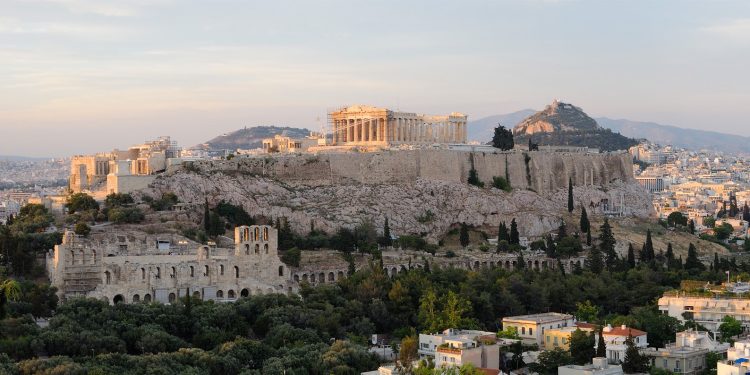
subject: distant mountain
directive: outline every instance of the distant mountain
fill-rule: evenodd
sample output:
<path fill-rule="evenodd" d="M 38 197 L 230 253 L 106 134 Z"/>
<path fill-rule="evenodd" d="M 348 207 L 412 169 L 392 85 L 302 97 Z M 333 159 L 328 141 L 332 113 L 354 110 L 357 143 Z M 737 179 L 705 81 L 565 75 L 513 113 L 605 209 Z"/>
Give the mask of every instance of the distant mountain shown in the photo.
<path fill-rule="evenodd" d="M 219 150 L 250 149 L 262 147 L 262 140 L 266 138 L 271 138 L 276 135 L 282 135 L 294 138 L 303 138 L 310 135 L 310 130 L 306 129 L 288 127 L 266 126 L 257 126 L 255 127 L 245 128 L 229 133 L 218 136 L 202 144 L 193 147 L 211 150 Z"/>
<path fill-rule="evenodd" d="M 620 134 L 601 127 L 596 121 L 585 113 L 582 109 L 571 104 L 555 100 L 543 110 L 535 113 L 523 120 L 513 128 L 514 137 L 517 144 L 525 144 L 530 140 L 541 145 L 559 145 L 597 148 L 605 151 L 626 150 L 639 142 L 634 139 L 628 138 Z"/>
<path fill-rule="evenodd" d="M 705 149 L 733 153 L 750 153 L 750 137 L 741 136 L 708 131 L 681 128 L 674 126 L 663 125 L 651 122 L 641 122 L 622 119 L 611 119 L 605 118 L 597 118 L 597 122 L 602 126 L 630 137 L 647 139 L 651 142 L 695 150 Z"/>

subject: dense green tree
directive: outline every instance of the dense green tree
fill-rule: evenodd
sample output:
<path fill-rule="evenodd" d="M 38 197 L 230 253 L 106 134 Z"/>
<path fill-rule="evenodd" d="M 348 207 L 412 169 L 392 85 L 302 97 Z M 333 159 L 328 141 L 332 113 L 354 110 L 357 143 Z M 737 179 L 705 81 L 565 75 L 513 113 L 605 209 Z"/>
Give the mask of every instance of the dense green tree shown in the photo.
<path fill-rule="evenodd" d="M 69 215 L 77 212 L 93 210 L 96 211 L 99 209 L 99 205 L 94 198 L 89 195 L 85 193 L 74 193 L 68 197 L 65 207 L 67 208 Z"/>
<path fill-rule="evenodd" d="M 492 185 L 494 188 L 505 191 L 506 192 L 511 192 L 512 188 L 510 184 L 507 180 L 506 178 L 499 176 L 494 176 L 493 178 Z"/>
<path fill-rule="evenodd" d="M 472 167 L 469 171 L 469 175 L 467 180 L 468 184 L 479 187 L 484 187 L 484 184 L 479 178 L 477 171 Z"/>
<path fill-rule="evenodd" d="M 0 282 L 0 319 L 5 318 L 6 314 L 6 306 L 9 301 L 13 301 L 17 300 L 20 296 L 21 291 L 20 286 L 18 282 L 12 279 L 6 279 Z"/>
<path fill-rule="evenodd" d="M 569 350 L 574 364 L 583 365 L 590 363 L 595 354 L 594 336 L 577 328 L 571 335 L 569 343 Z"/>
<path fill-rule="evenodd" d="M 468 227 L 466 223 L 461 223 L 460 228 L 459 238 L 461 246 L 465 248 L 469 245 L 470 241 L 468 229 Z"/>
<path fill-rule="evenodd" d="M 649 230 L 651 229 L 647 230 L 646 240 L 644 245 L 645 249 L 644 253 L 646 258 L 646 261 L 649 262 L 653 261 L 655 258 L 655 253 L 653 245 L 651 231 Z"/>
<path fill-rule="evenodd" d="M 558 367 L 568 365 L 572 363 L 571 355 L 566 351 L 559 348 L 556 348 L 552 350 L 542 351 L 537 358 L 537 362 L 529 364 L 529 369 L 535 373 L 552 375 L 558 373 Z"/>
<path fill-rule="evenodd" d="M 20 208 L 19 213 L 12 221 L 12 225 L 8 225 L 10 230 L 16 233 L 26 233 L 26 234 L 42 232 L 49 227 L 53 220 L 52 214 L 42 204 L 27 204 Z"/>
<path fill-rule="evenodd" d="M 648 372 L 649 366 L 649 357 L 642 355 L 634 343 L 632 336 L 629 336 L 625 341 L 626 348 L 625 355 L 622 365 L 623 372 L 627 374 L 645 373 Z"/>
<path fill-rule="evenodd" d="M 729 341 L 733 337 L 739 335 L 742 331 L 742 325 L 740 321 L 731 316 L 727 315 L 722 320 L 722 322 L 719 327 L 719 332 L 721 333 L 721 337 L 722 341 Z"/>
<path fill-rule="evenodd" d="M 734 229 L 731 224 L 725 222 L 715 227 L 714 228 L 714 234 L 717 240 L 725 240 L 729 238 L 732 234 L 734 231 Z"/>
<path fill-rule="evenodd" d="M 510 243 L 510 237 L 508 229 L 504 221 L 499 225 L 498 234 L 498 242 L 504 240 Z"/>
<path fill-rule="evenodd" d="M 389 222 L 388 217 L 385 217 L 383 229 L 382 244 L 384 246 L 392 246 L 392 240 Z"/>
<path fill-rule="evenodd" d="M 688 223 L 688 218 L 678 211 L 677 211 L 670 213 L 667 218 L 667 221 L 668 225 L 673 227 L 678 226 L 686 226 Z"/>
<path fill-rule="evenodd" d="M 694 234 L 695 234 L 696 230 L 695 223 L 693 219 L 690 219 L 688 223 L 688 229 L 689 233 Z"/>
<path fill-rule="evenodd" d="M 75 234 L 87 237 L 91 231 L 91 228 L 84 222 L 80 222 L 75 225 L 74 230 Z"/>
<path fill-rule="evenodd" d="M 211 227 L 211 221 L 210 212 L 208 200 L 209 199 L 205 198 L 204 208 L 203 221 L 203 227 L 205 232 L 208 233 Z"/>
<path fill-rule="evenodd" d="M 668 270 L 676 269 L 674 253 L 672 244 L 671 241 L 668 245 L 667 250 L 665 256 L 666 262 L 666 266 Z"/>
<path fill-rule="evenodd" d="M 139 223 L 145 220 L 145 216 L 143 212 L 137 207 L 118 207 L 107 210 L 108 221 L 117 224 L 135 223 Z"/>
<path fill-rule="evenodd" d="M 581 322 L 596 322 L 598 318 L 599 313 L 599 309 L 596 305 L 592 304 L 590 300 L 585 301 L 576 303 L 576 311 L 575 315 L 577 320 Z"/>
<path fill-rule="evenodd" d="M 130 194 L 124 193 L 112 193 L 107 195 L 105 199 L 105 207 L 110 208 L 124 206 L 134 204 L 134 199 Z"/>
<path fill-rule="evenodd" d="M 511 129 L 507 129 L 499 124 L 494 130 L 494 134 L 492 140 L 492 146 L 500 149 L 504 151 L 510 150 L 514 148 L 514 139 L 513 134 Z"/>

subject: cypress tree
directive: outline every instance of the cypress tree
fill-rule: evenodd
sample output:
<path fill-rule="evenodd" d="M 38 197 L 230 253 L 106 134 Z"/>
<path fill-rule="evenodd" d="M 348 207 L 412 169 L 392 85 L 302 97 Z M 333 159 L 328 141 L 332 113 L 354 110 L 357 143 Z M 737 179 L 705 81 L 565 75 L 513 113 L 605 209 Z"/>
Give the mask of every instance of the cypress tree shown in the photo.
<path fill-rule="evenodd" d="M 648 367 L 649 357 L 642 355 L 634 343 L 632 335 L 629 335 L 625 342 L 626 347 L 625 356 L 622 366 L 623 372 L 627 374 L 642 373 L 648 372 Z"/>
<path fill-rule="evenodd" d="M 568 200 L 568 209 L 569 213 L 572 213 L 574 209 L 573 189 L 572 178 L 569 178 Z"/>
<path fill-rule="evenodd" d="M 388 217 L 385 217 L 383 232 L 383 236 L 384 238 L 383 242 L 386 246 L 390 246 L 392 245 L 392 241 Z"/>
<path fill-rule="evenodd" d="M 566 274 L 564 266 L 559 258 L 557 260 L 557 267 L 559 271 L 560 271 L 562 276 L 564 277 Z"/>
<path fill-rule="evenodd" d="M 749 207 L 747 202 L 745 202 L 743 209 L 743 215 L 742 213 L 743 220 L 750 222 L 750 207 Z"/>
<path fill-rule="evenodd" d="M 596 246 L 592 246 L 589 252 L 586 262 L 588 267 L 592 272 L 597 273 L 601 273 L 603 266 L 602 254 L 600 249 Z"/>
<path fill-rule="evenodd" d="M 586 244 L 589 246 L 591 246 L 592 242 L 591 232 L 589 231 L 587 232 L 586 233 Z"/>
<path fill-rule="evenodd" d="M 693 243 L 690 243 L 688 251 L 688 255 L 685 261 L 684 268 L 690 272 L 699 272 L 705 270 L 705 266 L 699 260 L 697 255 L 697 251 Z"/>
<path fill-rule="evenodd" d="M 677 269 L 682 269 L 683 267 L 683 262 L 682 257 L 680 254 L 677 265 Z"/>
<path fill-rule="evenodd" d="M 567 233 L 565 221 L 563 220 L 560 225 L 558 229 L 558 240 L 567 237 Z"/>
<path fill-rule="evenodd" d="M 498 234 L 498 242 L 503 241 L 503 240 L 508 242 L 509 244 L 510 242 L 510 236 L 508 232 L 508 229 L 505 223 L 506 222 L 502 222 L 499 227 Z"/>
<path fill-rule="evenodd" d="M 713 261 L 714 266 L 714 270 L 717 271 L 721 270 L 723 268 L 718 256 L 718 253 L 714 253 L 714 263 Z"/>
<path fill-rule="evenodd" d="M 517 257 L 516 264 L 516 269 L 519 270 L 524 269 L 526 266 L 524 257 L 522 252 L 519 252 Z"/>
<path fill-rule="evenodd" d="M 520 237 L 517 225 L 515 218 L 513 218 L 511 222 L 510 233 L 510 244 L 516 245 L 520 244 Z"/>
<path fill-rule="evenodd" d="M 645 251 L 647 259 L 649 262 L 655 259 L 655 255 L 653 246 L 651 233 L 650 229 L 647 231 L 647 235 L 645 245 Z"/>
<path fill-rule="evenodd" d="M 612 232 L 612 230 L 607 218 L 605 218 L 604 222 L 600 228 L 599 240 L 602 253 L 605 255 L 607 269 L 611 271 L 616 267 L 617 260 L 618 258 L 616 253 L 615 248 L 616 241 Z"/>
<path fill-rule="evenodd" d="M 205 198 L 204 211 L 204 216 L 203 220 L 204 228 L 205 232 L 208 233 L 210 229 L 210 214 L 208 202 L 207 197 Z"/>
<path fill-rule="evenodd" d="M 469 237 L 468 228 L 466 224 L 465 223 L 461 223 L 460 230 L 460 242 L 461 246 L 465 248 L 469 245 Z"/>
<path fill-rule="evenodd" d="M 557 252 L 556 245 L 553 239 L 551 234 L 548 234 L 546 238 L 546 251 L 548 256 L 552 258 L 556 258 L 557 256 Z"/>
<path fill-rule="evenodd" d="M 695 234 L 696 229 L 695 227 L 695 223 L 693 219 L 690 219 L 688 225 L 688 229 L 691 234 Z"/>
<path fill-rule="evenodd" d="M 675 259 L 672 244 L 668 242 L 668 246 L 665 257 L 666 257 L 666 265 L 668 270 L 674 269 L 675 265 Z"/>
<path fill-rule="evenodd" d="M 586 232 L 586 233 L 590 232 L 590 224 L 589 220 L 587 216 L 587 212 L 585 206 L 581 206 L 582 209 L 580 221 L 580 228 L 582 232 Z"/>
<path fill-rule="evenodd" d="M 603 337 L 603 326 L 601 326 L 599 332 L 598 336 L 598 340 L 596 350 L 596 357 L 606 357 L 606 344 Z"/>
<path fill-rule="evenodd" d="M 636 264 L 634 250 L 631 242 L 628 247 L 627 260 L 628 267 L 631 269 L 635 268 Z"/>

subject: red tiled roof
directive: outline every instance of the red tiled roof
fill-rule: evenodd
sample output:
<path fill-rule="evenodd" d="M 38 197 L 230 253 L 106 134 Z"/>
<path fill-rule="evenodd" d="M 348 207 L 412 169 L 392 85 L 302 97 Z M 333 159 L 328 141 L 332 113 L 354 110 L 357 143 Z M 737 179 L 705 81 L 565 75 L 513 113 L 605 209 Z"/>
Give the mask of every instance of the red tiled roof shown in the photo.
<path fill-rule="evenodd" d="M 636 329 L 628 327 L 623 328 L 619 326 L 617 327 L 613 327 L 608 333 L 605 327 L 603 334 L 605 336 L 624 336 L 626 337 L 630 335 L 634 337 L 645 335 L 647 334 L 646 332 Z"/>
<path fill-rule="evenodd" d="M 575 325 L 579 328 L 583 330 L 584 329 L 597 330 L 599 326 L 596 324 L 584 322 L 576 322 Z"/>

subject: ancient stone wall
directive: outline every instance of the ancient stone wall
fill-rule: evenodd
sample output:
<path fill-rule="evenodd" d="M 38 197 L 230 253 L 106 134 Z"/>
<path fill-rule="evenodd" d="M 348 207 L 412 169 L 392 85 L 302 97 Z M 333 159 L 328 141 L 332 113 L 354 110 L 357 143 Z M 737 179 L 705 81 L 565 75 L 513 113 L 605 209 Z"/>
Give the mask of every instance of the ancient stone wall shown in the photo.
<path fill-rule="evenodd" d="M 623 153 L 586 154 L 535 152 L 497 152 L 493 153 L 445 150 L 412 150 L 408 151 L 387 151 L 367 153 L 336 153 L 313 155 L 299 155 L 256 158 L 234 159 L 230 161 L 196 161 L 190 167 L 207 173 L 218 170 L 249 174 L 274 179 L 293 185 L 317 186 L 351 184 L 393 184 L 414 183 L 418 179 L 434 180 L 459 183 L 466 182 L 473 164 L 480 179 L 489 185 L 494 176 L 508 177 L 512 186 L 518 189 L 528 189 L 541 193 L 554 192 L 568 186 L 568 179 L 572 178 L 575 186 L 608 186 L 616 182 L 625 183 L 634 182 L 630 155 Z"/>

